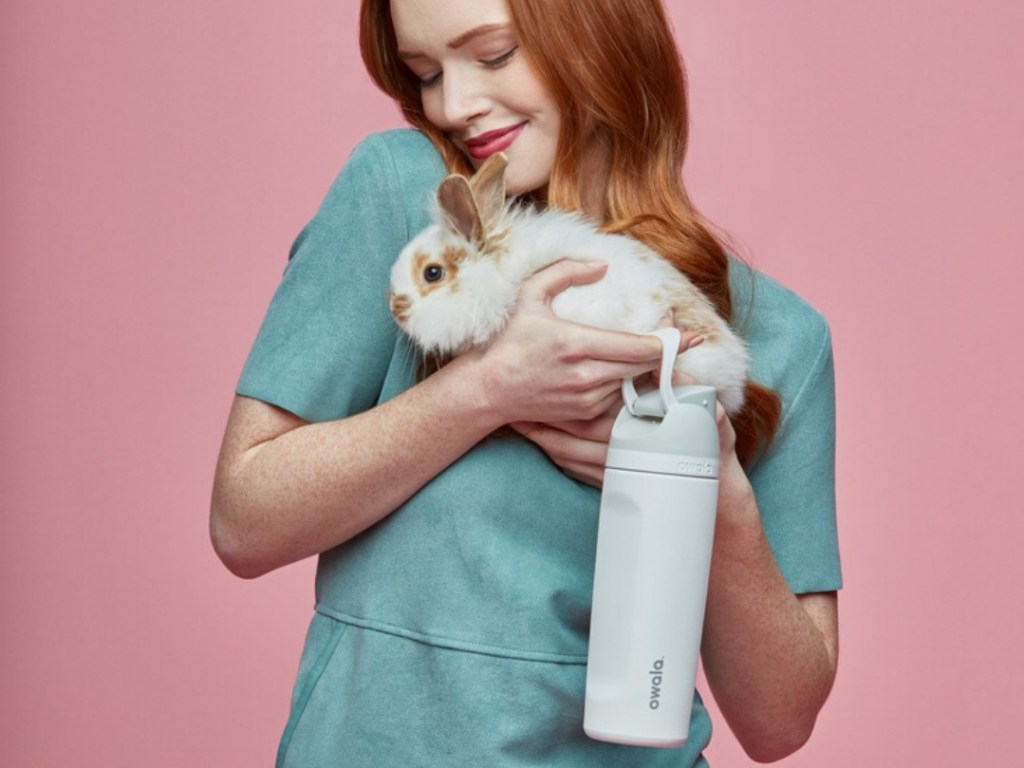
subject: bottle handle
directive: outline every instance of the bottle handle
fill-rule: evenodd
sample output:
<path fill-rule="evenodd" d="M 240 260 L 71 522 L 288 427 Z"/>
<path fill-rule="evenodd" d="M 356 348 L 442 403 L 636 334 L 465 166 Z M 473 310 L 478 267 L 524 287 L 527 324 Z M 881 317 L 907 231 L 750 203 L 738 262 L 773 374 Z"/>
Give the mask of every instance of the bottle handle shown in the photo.
<path fill-rule="evenodd" d="M 681 339 L 680 331 L 674 327 L 666 327 L 644 334 L 658 337 L 662 344 L 662 355 L 660 370 L 659 388 L 663 410 L 660 416 L 664 416 L 678 402 L 673 389 L 672 376 L 674 362 L 678 354 L 678 349 Z M 629 413 L 634 416 L 638 415 L 634 408 L 639 397 L 634 384 L 632 376 L 622 380 L 622 396 L 626 407 Z"/>

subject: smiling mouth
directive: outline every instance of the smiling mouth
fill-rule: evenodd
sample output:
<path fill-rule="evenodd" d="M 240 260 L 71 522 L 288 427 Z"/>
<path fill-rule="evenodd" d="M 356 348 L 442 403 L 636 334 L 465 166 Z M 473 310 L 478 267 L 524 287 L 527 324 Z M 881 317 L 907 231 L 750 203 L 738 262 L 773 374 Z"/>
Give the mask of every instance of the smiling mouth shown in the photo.
<path fill-rule="evenodd" d="M 487 132 L 478 136 L 465 140 L 465 145 L 470 156 L 477 160 L 482 160 L 497 152 L 507 149 L 518 137 L 526 126 L 526 121 L 516 125 Z"/>

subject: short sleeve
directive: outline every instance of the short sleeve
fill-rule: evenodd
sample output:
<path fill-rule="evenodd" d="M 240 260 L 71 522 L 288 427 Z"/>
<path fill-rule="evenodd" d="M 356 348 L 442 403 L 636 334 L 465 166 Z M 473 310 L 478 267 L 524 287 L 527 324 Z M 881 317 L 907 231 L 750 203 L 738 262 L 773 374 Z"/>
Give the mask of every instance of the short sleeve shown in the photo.
<path fill-rule="evenodd" d="M 243 369 L 236 393 L 272 403 L 310 421 L 325 421 L 365 410 L 377 403 L 399 334 L 389 312 L 386 295 L 391 265 L 418 222 L 411 220 L 410 209 L 427 210 L 423 197 L 439 171 L 437 155 L 422 136 L 407 130 L 371 136 L 356 147 L 316 214 L 295 241 L 281 282 L 272 300 Z M 418 164 L 427 170 L 412 176 L 420 190 L 409 189 L 409 170 Z M 415 207 L 406 202 L 420 192 Z"/>
<path fill-rule="evenodd" d="M 836 522 L 835 477 L 835 398 L 833 357 L 830 331 L 823 318 L 815 313 L 805 312 L 795 346 L 788 358 L 792 363 L 787 378 L 793 383 L 780 389 L 783 402 L 783 418 L 774 441 L 766 453 L 749 471 L 768 540 L 784 577 L 795 593 L 838 590 L 842 585 Z M 793 370 L 798 360 L 800 364 L 798 373 Z"/>

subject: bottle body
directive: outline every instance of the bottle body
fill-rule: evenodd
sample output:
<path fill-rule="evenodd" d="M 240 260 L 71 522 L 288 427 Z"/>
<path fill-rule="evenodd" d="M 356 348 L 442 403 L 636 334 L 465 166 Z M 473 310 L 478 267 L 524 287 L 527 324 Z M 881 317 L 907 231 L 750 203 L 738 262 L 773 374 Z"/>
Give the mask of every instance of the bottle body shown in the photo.
<path fill-rule="evenodd" d="M 591 738 L 628 744 L 668 747 L 682 745 L 688 734 L 699 655 L 717 503 L 717 478 L 667 475 L 610 468 L 606 470 L 600 514 L 587 677 L 584 729 Z"/>
<path fill-rule="evenodd" d="M 625 406 L 615 421 L 610 438 L 600 507 L 586 686 L 584 730 L 591 738 L 633 745 L 668 747 L 682 745 L 688 735 L 701 640 L 717 508 L 719 460 L 719 440 L 715 412 L 715 391 L 712 387 L 693 385 L 639 395 L 630 387 L 624 387 Z M 672 372 L 663 371 L 663 384 Z"/>

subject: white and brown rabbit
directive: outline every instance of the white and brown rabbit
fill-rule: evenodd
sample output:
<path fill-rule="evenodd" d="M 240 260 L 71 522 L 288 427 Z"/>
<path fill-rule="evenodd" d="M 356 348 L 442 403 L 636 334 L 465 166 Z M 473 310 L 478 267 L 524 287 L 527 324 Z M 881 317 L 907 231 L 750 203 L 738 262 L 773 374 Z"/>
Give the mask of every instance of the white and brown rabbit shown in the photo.
<path fill-rule="evenodd" d="M 487 343 L 505 325 L 517 301 L 521 283 L 534 272 L 563 258 L 607 262 L 607 272 L 598 282 L 568 288 L 554 298 L 550 306 L 557 317 L 605 329 L 640 333 L 652 331 L 671 310 L 676 325 L 704 336 L 704 343 L 677 357 L 675 368 L 700 383 L 714 386 L 726 413 L 735 414 L 743 405 L 748 359 L 746 348 L 702 292 L 663 257 L 632 237 L 600 232 L 592 222 L 578 214 L 552 210 L 537 211 L 505 200 L 504 170 L 508 160 L 500 153 L 490 156 L 471 179 L 455 174 L 447 176 L 438 188 L 435 221 L 406 245 L 393 266 L 389 296 L 391 312 L 402 329 L 426 355 L 450 356 Z"/>

